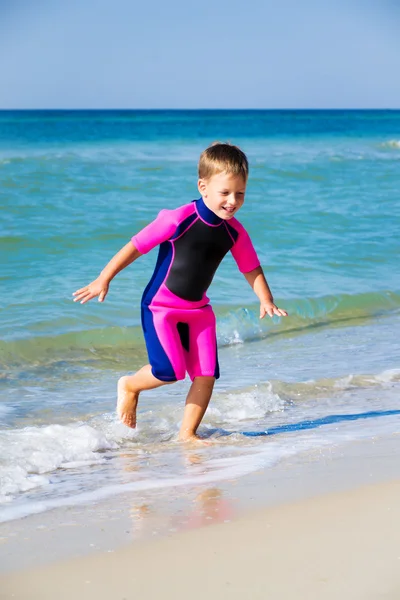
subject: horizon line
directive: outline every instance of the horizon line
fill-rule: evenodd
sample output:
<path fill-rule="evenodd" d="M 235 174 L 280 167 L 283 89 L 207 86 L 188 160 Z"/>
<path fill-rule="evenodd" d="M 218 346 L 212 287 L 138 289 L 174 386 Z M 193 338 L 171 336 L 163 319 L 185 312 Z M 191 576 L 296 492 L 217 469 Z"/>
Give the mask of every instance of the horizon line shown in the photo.
<path fill-rule="evenodd" d="M 269 112 L 297 111 L 299 112 L 326 111 L 373 111 L 377 112 L 382 111 L 400 111 L 400 107 L 390 107 L 386 108 L 380 107 L 369 108 L 357 107 L 344 107 L 340 108 L 336 107 L 302 108 L 289 107 L 277 108 L 145 108 L 141 107 L 137 108 L 127 108 L 116 107 L 112 108 L 0 108 L 0 112 L 85 112 L 110 112 L 114 111 L 139 112 L 186 112 L 190 111 L 195 112 Z"/>

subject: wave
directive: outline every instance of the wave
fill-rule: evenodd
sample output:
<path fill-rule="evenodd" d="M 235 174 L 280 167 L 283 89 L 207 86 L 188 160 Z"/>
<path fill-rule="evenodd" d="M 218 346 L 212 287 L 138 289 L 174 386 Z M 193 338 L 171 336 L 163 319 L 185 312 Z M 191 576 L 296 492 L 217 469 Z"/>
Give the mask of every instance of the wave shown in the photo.
<path fill-rule="evenodd" d="M 331 295 L 318 298 L 307 298 L 287 300 L 277 303 L 284 307 L 289 313 L 289 318 L 282 318 L 274 317 L 271 321 L 267 318 L 260 322 L 257 313 L 258 307 L 232 309 L 229 314 L 222 316 L 219 329 L 219 340 L 222 345 L 240 343 L 273 335 L 295 334 L 308 333 L 311 328 L 326 326 L 350 326 L 378 316 L 398 312 L 400 308 L 400 296 L 399 292 L 383 291 L 372 293 Z"/>
<path fill-rule="evenodd" d="M 289 382 L 281 380 L 271 380 L 257 385 L 213 394 L 213 404 L 207 410 L 206 422 L 210 419 L 213 426 L 221 426 L 226 427 L 253 419 L 260 420 L 267 414 L 281 413 L 289 407 L 297 406 L 299 409 L 303 403 L 318 402 L 327 398 L 333 399 L 349 392 L 383 388 L 400 383 L 400 369 L 394 368 L 385 370 L 376 374 L 349 374 L 345 376 L 334 378 L 325 378 L 314 380 Z"/>
<path fill-rule="evenodd" d="M 22 165 L 30 165 L 34 167 L 49 165 L 53 167 L 58 164 L 60 168 L 76 164 L 88 163 L 101 165 L 105 163 L 110 164 L 137 165 L 137 161 L 145 161 L 147 165 L 141 165 L 141 171 L 162 169 L 161 162 L 164 166 L 170 163 L 197 160 L 196 149 L 189 140 L 182 150 L 182 145 L 172 150 L 168 146 L 168 153 L 162 151 L 160 138 L 156 135 L 159 152 L 155 151 L 154 146 L 147 148 L 146 142 L 152 143 L 152 134 L 147 140 L 133 136 L 128 138 L 118 136 L 114 139 L 94 139 L 86 136 L 82 139 L 65 138 L 62 144 L 44 141 L 41 147 L 30 147 L 5 149 L 0 147 L 0 166 L 18 167 Z M 358 140 L 351 143 L 344 137 L 341 143 L 331 141 L 322 145 L 317 143 L 310 147 L 308 135 L 306 139 L 299 138 L 302 146 L 289 144 L 283 146 L 279 138 L 276 145 L 268 147 L 269 160 L 264 161 L 258 160 L 253 167 L 254 171 L 282 178 L 318 181 L 324 181 L 325 177 L 321 171 L 299 169 L 282 169 L 280 163 L 275 167 L 271 166 L 282 156 L 287 156 L 293 167 L 308 164 L 314 165 L 316 158 L 332 162 L 350 162 L 362 160 L 385 160 L 389 158 L 387 151 L 400 149 L 400 139 L 378 139 L 362 144 Z M 265 158 L 265 143 L 262 151 Z M 391 159 L 396 157 L 391 153 Z M 149 166 L 149 161 L 154 166 Z M 258 179 L 253 177 L 253 182 Z M 168 137 L 163 139 L 173 139 Z"/>
<path fill-rule="evenodd" d="M 347 391 L 374 388 L 400 382 L 400 369 L 393 368 L 385 370 L 377 374 L 349 374 L 345 376 L 336 378 L 327 378 L 302 382 L 288 382 L 276 380 L 269 383 L 271 393 L 280 398 L 282 402 L 297 403 L 313 399 L 317 400 L 321 398 L 332 397 Z"/>
<path fill-rule="evenodd" d="M 393 139 L 380 144 L 381 149 L 382 148 L 389 149 L 395 149 L 399 150 L 400 148 L 400 140 Z"/>
<path fill-rule="evenodd" d="M 327 327 L 343 327 L 363 324 L 366 320 L 395 313 L 400 310 L 400 292 L 384 291 L 374 293 L 330 295 L 318 298 L 284 300 L 281 304 L 289 313 L 289 317 L 260 320 L 258 316 L 258 306 L 216 306 L 218 326 L 218 340 L 220 347 L 267 338 L 272 336 L 297 335 L 308 333 L 314 328 Z M 18 340 L 0 341 L 0 365 L 11 375 L 13 371 L 23 368 L 33 368 L 81 365 L 83 369 L 89 365 L 99 368 L 115 368 L 116 364 L 121 368 L 127 364 L 133 367 L 142 363 L 146 356 L 142 333 L 139 326 L 129 327 L 108 327 L 94 328 L 72 331 L 51 336 L 34 336 Z"/>
<path fill-rule="evenodd" d="M 0 505 L 9 504 L 22 493 L 42 490 L 46 496 L 58 496 L 49 503 L 54 507 L 58 501 L 74 504 L 70 496 L 77 488 L 76 478 L 90 474 L 91 484 L 85 479 L 78 487 L 84 489 L 103 484 L 104 480 L 117 481 L 119 477 L 114 463 L 120 457 L 129 457 L 129 462 L 139 461 L 143 453 L 148 457 L 154 456 L 156 464 L 146 470 L 149 477 L 145 482 L 143 472 L 147 467 L 141 466 L 142 476 L 130 485 L 132 490 L 153 489 L 155 480 L 164 481 L 159 487 L 167 485 L 164 477 L 159 477 L 159 453 L 176 449 L 177 424 L 181 411 L 174 398 L 165 396 L 158 412 L 158 419 L 154 420 L 154 405 L 141 412 L 139 429 L 131 430 L 122 425 L 114 414 L 89 415 L 83 420 L 62 425 L 53 423 L 14 429 L 0 429 L 0 454 L 3 458 L 0 468 Z M 217 443 L 218 461 L 224 456 L 224 447 L 231 456 L 233 444 L 248 457 L 259 450 L 249 439 L 308 430 L 331 424 L 377 418 L 385 416 L 398 416 L 399 410 L 389 409 L 380 399 L 378 407 L 362 399 L 359 405 L 349 404 L 345 393 L 370 389 L 380 391 L 400 383 L 400 369 L 391 369 L 375 374 L 348 375 L 344 377 L 303 382 L 272 381 L 259 385 L 216 393 L 203 424 L 203 434 Z M 296 453 L 305 450 L 306 439 L 296 441 L 292 437 L 289 444 L 282 442 L 274 456 L 271 445 L 266 450 L 268 457 L 274 461 L 291 448 Z M 17 507 L 0 515 L 0 521 L 22 515 Z M 319 402 L 304 407 L 304 401 L 317 400 L 324 397 L 331 401 L 320 406 Z M 213 465 L 211 471 L 220 481 L 225 475 Z M 49 489 L 50 484 L 53 488 L 67 489 L 66 497 Z M 321 439 L 308 438 L 312 448 Z M 234 465 L 240 459 L 238 451 L 231 459 Z M 30 503 L 26 513 L 36 512 Z M 111 465 L 112 471 L 105 476 L 107 465 Z M 343 402 L 332 402 L 336 396 L 341 397 Z M 187 480 L 181 478 L 177 484 L 188 484 Z M 348 432 L 339 433 L 348 441 Z M 98 492 L 93 491 L 94 499 L 99 499 Z M 121 492 L 130 487 L 119 485 Z M 204 464 L 199 471 L 204 474 Z M 334 406 L 335 415 L 330 414 Z M 246 467 L 242 474 L 249 472 Z"/>

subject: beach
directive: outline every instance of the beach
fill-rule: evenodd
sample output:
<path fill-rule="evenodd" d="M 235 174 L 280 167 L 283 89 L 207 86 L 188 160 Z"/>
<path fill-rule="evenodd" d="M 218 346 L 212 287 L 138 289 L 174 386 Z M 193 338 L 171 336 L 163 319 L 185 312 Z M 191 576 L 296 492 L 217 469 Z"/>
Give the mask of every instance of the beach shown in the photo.
<path fill-rule="evenodd" d="M 3 295 L 0 328 L 0 591 L 6 598 L 93 597 L 100 598 L 210 595 L 259 597 L 288 598 L 396 598 L 399 551 L 394 552 L 398 528 L 400 344 L 399 209 L 400 111 L 0 111 L 0 188 L 3 220 L 0 235 Z M 204 442 L 193 448 L 177 441 L 189 379 L 140 396 L 137 427 L 134 431 L 120 423 L 115 412 L 117 379 L 148 362 L 140 322 L 140 298 L 157 261 L 156 250 L 142 257 L 113 280 L 105 303 L 74 304 L 71 293 L 94 279 L 111 257 L 165 208 L 176 208 L 198 197 L 196 165 L 200 152 L 215 139 L 237 143 L 249 157 L 250 173 L 245 202 L 237 217 L 251 236 L 278 306 L 288 311 L 289 317 L 260 320 L 257 299 L 229 254 L 221 264 L 208 292 L 217 318 L 217 338 L 221 375 L 198 433 Z"/>
<path fill-rule="evenodd" d="M 56 597 L 63 599 L 86 597 L 100 600 L 110 598 L 186 598 L 189 593 L 195 599 L 204 597 L 259 598 L 271 597 L 284 600 L 296 597 L 303 599 L 396 600 L 400 593 L 400 477 L 398 437 L 390 438 L 348 446 L 343 452 L 323 457 L 310 457 L 298 464 L 287 464 L 271 473 L 260 473 L 251 480 L 231 483 L 221 490 L 216 504 L 216 493 L 209 495 L 208 521 L 200 516 L 185 527 L 184 516 L 175 503 L 175 528 L 166 527 L 163 533 L 156 537 L 149 535 L 139 543 L 116 542 L 115 522 L 102 529 L 107 541 L 102 550 L 76 552 L 80 544 L 71 545 L 61 525 L 66 515 L 58 515 L 58 531 L 54 520 L 51 538 L 45 541 L 54 558 L 47 557 L 45 565 L 36 552 L 36 565 L 20 570 L 15 556 L 14 568 L 0 576 L 1 599 L 44 600 Z M 235 516 L 217 513 L 223 510 L 223 492 L 228 499 L 234 493 Z M 81 521 L 79 537 L 94 540 L 99 537 L 101 528 L 88 530 Z M 27 552 L 32 555 L 32 546 L 20 540 L 17 547 L 22 565 Z M 39 535 L 28 518 L 23 536 L 33 538 Z M 69 550 L 62 560 L 55 560 L 54 556 L 66 542 Z M 92 507 L 92 511 L 101 511 L 101 507 Z"/>

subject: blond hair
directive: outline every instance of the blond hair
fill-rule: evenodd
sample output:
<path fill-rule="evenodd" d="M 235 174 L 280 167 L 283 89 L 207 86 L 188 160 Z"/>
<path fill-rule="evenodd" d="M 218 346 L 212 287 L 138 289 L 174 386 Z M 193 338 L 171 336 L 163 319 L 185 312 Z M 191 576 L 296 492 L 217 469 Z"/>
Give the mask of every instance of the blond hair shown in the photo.
<path fill-rule="evenodd" d="M 216 174 L 221 173 L 231 174 L 243 177 L 244 181 L 248 181 L 249 167 L 247 157 L 241 149 L 234 145 L 227 143 L 215 142 L 202 152 L 199 160 L 198 169 L 199 178 L 207 180 Z"/>

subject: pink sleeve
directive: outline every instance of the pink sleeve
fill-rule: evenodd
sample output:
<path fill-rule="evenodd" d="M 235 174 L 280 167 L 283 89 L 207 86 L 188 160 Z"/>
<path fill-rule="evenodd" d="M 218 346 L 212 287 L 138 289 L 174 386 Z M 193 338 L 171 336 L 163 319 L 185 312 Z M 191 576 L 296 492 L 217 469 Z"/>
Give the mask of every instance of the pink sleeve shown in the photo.
<path fill-rule="evenodd" d="M 173 234 L 176 229 L 176 219 L 174 210 L 162 209 L 156 218 L 156 219 L 131 238 L 133 244 L 141 254 L 145 254 L 161 243 L 169 239 Z"/>
<path fill-rule="evenodd" d="M 257 255 L 250 238 L 246 230 L 237 220 L 232 224 L 238 233 L 237 239 L 231 251 L 241 273 L 248 273 L 261 265 Z"/>

